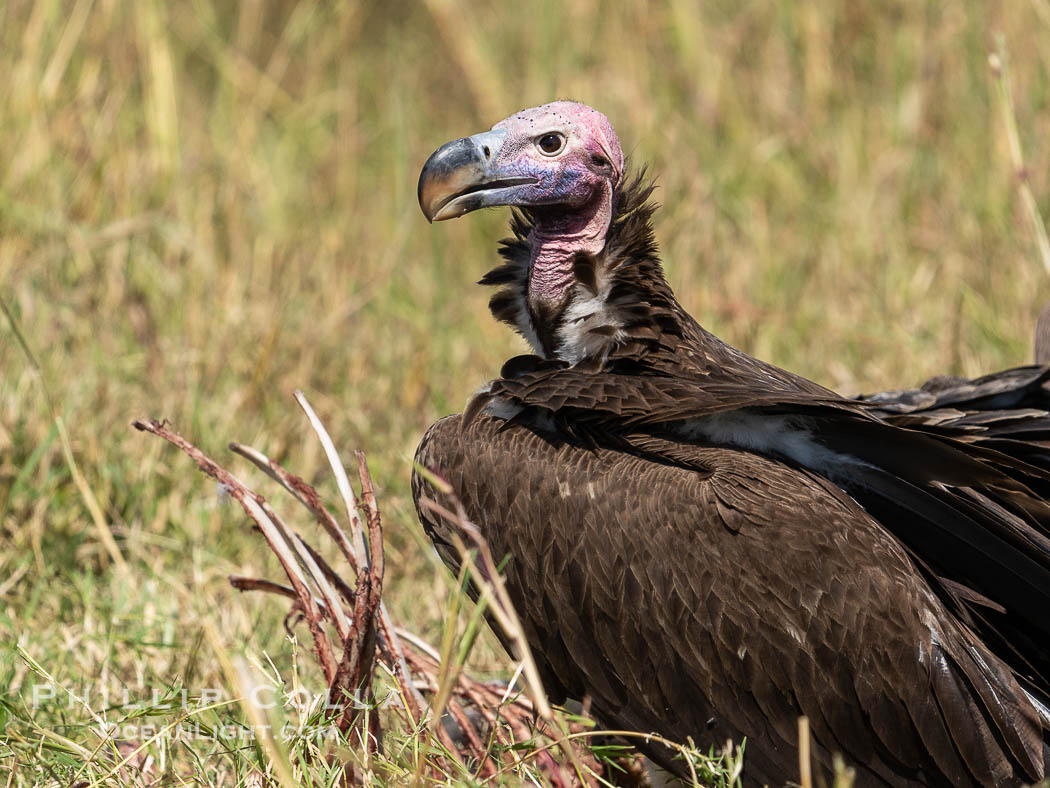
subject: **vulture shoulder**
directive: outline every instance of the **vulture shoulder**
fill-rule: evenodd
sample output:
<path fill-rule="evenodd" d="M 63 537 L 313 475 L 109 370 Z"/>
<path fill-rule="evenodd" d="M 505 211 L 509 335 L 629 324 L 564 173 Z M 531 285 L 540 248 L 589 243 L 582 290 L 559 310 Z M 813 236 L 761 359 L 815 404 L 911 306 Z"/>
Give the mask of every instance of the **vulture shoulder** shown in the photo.
<path fill-rule="evenodd" d="M 807 470 L 742 449 L 695 445 L 686 465 L 666 456 L 658 462 L 631 449 L 602 447 L 528 423 L 510 423 L 483 413 L 466 423 L 459 415 L 443 419 L 430 428 L 416 453 L 420 464 L 438 470 L 457 491 L 498 557 L 509 556 L 506 579 L 552 696 L 591 697 L 596 714 L 608 725 L 714 741 L 748 737 L 748 776 L 757 783 L 782 784 L 796 777 L 792 769 L 798 715 L 810 717 L 820 763 L 830 768 L 831 751 L 841 751 L 858 769 L 858 784 L 926 784 L 946 777 L 952 784 L 1016 784 L 1045 773 L 1042 726 L 1036 704 L 1005 666 L 930 590 L 923 572 L 897 540 L 837 486 Z M 447 552 L 451 525 L 420 509 L 419 517 L 440 551 Z M 666 750 L 650 749 L 648 754 L 674 772 L 684 769 Z M 435 495 L 424 479 L 415 477 L 414 496 Z M 659 450 L 660 438 L 646 438 L 641 452 Z"/>

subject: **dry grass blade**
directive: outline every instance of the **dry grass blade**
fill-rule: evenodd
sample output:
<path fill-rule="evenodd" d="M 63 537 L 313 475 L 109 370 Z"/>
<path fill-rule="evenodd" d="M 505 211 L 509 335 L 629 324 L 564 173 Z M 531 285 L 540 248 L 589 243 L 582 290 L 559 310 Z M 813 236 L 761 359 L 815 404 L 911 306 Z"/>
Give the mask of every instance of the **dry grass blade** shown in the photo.
<path fill-rule="evenodd" d="M 481 558 L 482 566 L 478 568 L 466 548 L 460 550 L 464 562 L 472 567 L 473 576 L 479 583 L 479 592 L 488 599 L 491 609 L 499 624 L 514 643 L 517 651 L 516 657 L 524 663 L 526 676 L 538 713 L 546 720 L 552 719 L 553 715 L 523 630 L 487 544 L 477 527 L 467 519 L 462 512 L 453 512 L 428 498 L 420 498 L 421 506 L 454 524 L 465 534 Z"/>
<path fill-rule="evenodd" d="M 997 36 L 997 52 L 989 56 L 989 63 L 997 83 L 1013 168 L 1020 193 L 1031 223 L 1042 263 L 1046 272 L 1050 275 L 1050 242 L 1031 184 L 1029 173 L 1024 159 L 1007 68 L 1007 57 L 1005 41 L 1001 34 Z"/>
<path fill-rule="evenodd" d="M 799 783 L 802 788 L 812 788 L 813 784 L 812 773 L 812 766 L 810 750 L 810 732 L 809 721 L 807 717 L 803 716 L 798 718 L 799 741 L 799 759 L 800 779 Z"/>
<path fill-rule="evenodd" d="M 321 443 L 336 479 L 337 485 L 344 502 L 351 527 L 351 536 L 355 551 L 359 574 L 368 563 L 368 556 L 364 532 L 357 509 L 356 497 L 334 444 L 323 424 L 303 393 L 296 389 L 294 397 L 306 414 Z"/>
<path fill-rule="evenodd" d="M 0 307 L 25 357 L 39 384 L 56 430 L 59 436 L 65 462 L 95 526 L 100 540 L 114 564 L 123 572 L 127 572 L 127 564 L 115 540 L 93 490 L 77 464 L 63 419 L 55 405 L 55 401 L 43 370 L 22 333 L 20 326 L 4 299 L 0 297 Z"/>
<path fill-rule="evenodd" d="M 569 732 L 564 720 L 555 716 L 547 700 L 546 693 L 524 631 L 487 542 L 476 525 L 469 521 L 457 496 L 451 491 L 448 495 L 456 509 L 455 513 L 424 496 L 418 501 L 421 506 L 455 525 L 467 538 L 481 560 L 481 567 L 477 566 L 469 550 L 457 537 L 454 542 L 464 566 L 469 568 L 480 595 L 487 603 L 499 625 L 514 645 L 515 657 L 520 660 L 536 713 L 549 725 L 561 729 L 562 737 L 568 736 Z M 583 768 L 573 747 L 558 739 L 560 746 L 580 782 L 586 782 Z M 552 759 L 549 764 L 555 782 L 571 783 L 562 766 Z"/>

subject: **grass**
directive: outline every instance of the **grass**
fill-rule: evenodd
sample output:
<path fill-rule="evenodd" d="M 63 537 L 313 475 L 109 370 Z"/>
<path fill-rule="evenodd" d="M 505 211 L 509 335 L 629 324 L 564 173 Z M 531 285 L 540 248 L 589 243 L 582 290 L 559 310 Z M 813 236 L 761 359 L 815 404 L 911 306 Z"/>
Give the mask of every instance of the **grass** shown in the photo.
<path fill-rule="evenodd" d="M 258 447 L 337 496 L 321 453 L 306 435 L 289 395 L 306 390 L 342 450 L 367 449 L 387 522 L 388 604 L 395 619 L 440 643 L 452 581 L 427 548 L 411 507 L 408 460 L 425 426 L 461 404 L 522 343 L 491 319 L 474 281 L 490 266 L 507 217 L 500 211 L 428 228 L 414 203 L 417 169 L 438 143 L 485 128 L 518 108 L 560 97 L 576 97 L 607 112 L 636 163 L 647 162 L 661 184 L 658 231 L 671 280 L 684 304 L 717 334 L 748 351 L 848 393 L 910 385 L 941 372 L 975 375 L 1028 360 L 1034 318 L 1050 291 L 1015 175 L 989 56 L 1002 34 L 1031 198 L 1045 217 L 1050 205 L 1050 4 L 1043 0 L 1009 4 L 662 2 L 629 9 L 595 0 L 540 0 L 522 10 L 450 0 L 390 4 L 125 0 L 7 0 L 0 10 L 0 294 L 40 368 L 29 363 L 7 319 L 0 319 L 0 726 L 0 778 L 9 786 L 68 780 L 88 760 L 103 762 L 94 717 L 175 722 L 172 699 L 185 689 L 195 716 L 210 726 L 244 724 L 238 676 L 286 687 L 317 682 L 317 672 L 285 637 L 280 605 L 230 590 L 226 574 L 266 575 L 276 568 L 238 512 L 172 453 L 128 428 L 133 417 L 166 417 L 213 456 L 233 439 Z M 249 786 L 254 768 L 275 763 L 262 744 L 231 736 L 156 752 L 174 780 Z M 500 673 L 507 665 L 486 633 L 470 658 L 472 671 Z M 44 673 L 64 690 L 34 710 L 32 692 Z M 134 784 L 91 766 L 94 784 Z M 208 707 L 212 688 L 226 705 Z M 129 712 L 123 691 L 142 706 Z"/>

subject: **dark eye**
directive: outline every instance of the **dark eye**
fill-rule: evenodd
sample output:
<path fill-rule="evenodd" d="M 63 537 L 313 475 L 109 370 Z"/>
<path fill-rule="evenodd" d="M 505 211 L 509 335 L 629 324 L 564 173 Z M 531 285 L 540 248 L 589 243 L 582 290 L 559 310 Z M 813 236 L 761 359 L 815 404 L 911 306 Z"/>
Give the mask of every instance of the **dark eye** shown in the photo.
<path fill-rule="evenodd" d="M 540 137 L 537 142 L 540 149 L 545 155 L 554 155 L 561 151 L 565 143 L 565 139 L 562 135 L 555 133 L 548 133 Z"/>

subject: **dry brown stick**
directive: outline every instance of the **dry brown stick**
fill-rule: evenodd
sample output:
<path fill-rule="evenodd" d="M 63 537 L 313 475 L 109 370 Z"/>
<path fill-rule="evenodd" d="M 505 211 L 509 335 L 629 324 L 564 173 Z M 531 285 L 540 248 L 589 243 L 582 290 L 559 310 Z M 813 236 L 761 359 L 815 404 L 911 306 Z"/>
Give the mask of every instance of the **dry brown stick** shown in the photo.
<path fill-rule="evenodd" d="M 499 724 L 500 717 L 515 713 L 519 706 L 524 717 L 532 718 L 532 707 L 527 698 L 521 697 L 507 704 L 504 698 L 504 693 L 475 680 L 461 672 L 458 677 L 454 693 L 459 693 L 476 708 L 491 729 L 491 734 L 511 755 L 512 760 L 517 762 L 518 759 L 512 748 L 513 743 Z M 406 651 L 406 656 L 420 675 L 432 680 L 432 691 L 436 691 L 437 683 L 433 678 L 440 668 L 441 660 L 429 653 L 435 650 L 424 643 L 422 647 L 416 646 L 419 651 Z M 491 748 L 491 739 L 488 745 L 484 748 L 487 753 Z M 439 734 L 445 731 L 438 725 Z M 410 644 L 414 640 L 406 638 Z"/>
<path fill-rule="evenodd" d="M 465 695 L 484 717 L 490 726 L 492 732 L 486 750 L 491 750 L 492 741 L 497 740 L 509 752 L 513 754 L 513 762 L 519 761 L 513 747 L 513 741 L 508 737 L 500 723 L 500 719 L 506 720 L 508 716 L 507 706 L 501 702 L 501 698 L 494 701 L 491 697 L 484 697 L 489 688 L 467 677 L 460 687 L 460 692 Z M 513 715 L 513 708 L 508 714 Z M 518 702 L 516 700 L 511 706 Z M 528 714 L 532 713 L 530 708 Z"/>
<path fill-rule="evenodd" d="M 384 629 L 385 651 L 392 652 L 390 660 L 406 701 L 406 711 L 414 722 L 423 718 L 423 701 L 411 678 L 398 635 L 381 606 L 383 573 L 382 526 L 373 486 L 362 454 L 358 454 L 359 473 L 362 481 L 361 504 L 368 522 L 366 555 L 372 557 L 358 577 L 358 590 L 352 591 L 319 554 L 289 528 L 265 500 L 179 435 L 158 422 L 136 422 L 134 426 L 164 438 L 188 454 L 204 472 L 224 485 L 260 528 L 292 583 L 292 587 L 254 578 L 231 577 L 234 588 L 276 593 L 296 601 L 314 635 L 314 644 L 331 689 L 362 689 L 372 674 L 377 630 Z M 345 614 L 336 596 L 353 601 L 354 615 L 344 640 L 343 658 L 338 666 L 325 665 L 325 656 L 332 658 L 331 647 L 322 627 L 322 617 Z M 464 730 L 469 747 L 481 765 L 480 773 L 488 775 L 497 772 L 490 755 L 483 750 L 475 730 L 457 700 L 450 709 Z M 325 511 L 314 489 L 285 471 L 282 483 L 317 516 L 315 509 Z M 462 762 L 462 754 L 445 729 L 439 728 L 438 737 L 449 756 Z M 362 731 L 362 745 L 372 751 L 379 735 L 368 737 Z M 259 454 L 274 477 L 279 479 L 281 468 Z M 355 719 L 354 710 L 344 706 L 344 718 L 348 723 Z M 325 601 L 313 597 L 311 586 L 318 586 Z M 482 716 L 493 720 L 497 719 L 479 705 Z M 369 723 L 375 722 L 375 715 L 369 715 Z M 528 727 L 518 721 L 521 731 Z"/>
<path fill-rule="evenodd" d="M 289 636 L 294 635 L 294 622 L 289 623 L 292 618 L 296 616 L 303 617 L 302 606 L 293 588 L 262 579 L 237 576 L 227 576 L 231 586 L 238 590 L 245 591 L 259 591 L 273 593 L 290 599 L 293 603 L 284 621 L 284 627 Z M 326 618 L 331 618 L 327 608 L 322 602 L 318 602 L 319 607 Z"/>
<path fill-rule="evenodd" d="M 437 672 L 438 661 L 434 659 L 424 652 L 420 650 L 410 649 L 406 649 L 405 653 L 406 659 L 412 669 L 416 672 L 430 680 L 436 681 L 434 676 Z"/>
<path fill-rule="evenodd" d="M 355 600 L 354 595 L 354 589 L 349 586 L 346 582 L 324 559 L 312 546 L 300 537 L 298 537 L 302 544 L 304 549 L 308 551 L 314 561 L 316 562 L 328 581 L 335 589 L 346 603 L 352 608 Z"/>
<path fill-rule="evenodd" d="M 533 708 L 527 697 L 519 696 L 508 703 L 505 697 L 506 687 L 495 688 L 477 681 L 464 673 L 459 673 L 452 697 L 459 706 L 459 698 L 463 698 L 477 710 L 491 730 L 489 744 L 480 745 L 480 751 L 487 755 L 491 766 L 491 746 L 494 739 L 504 748 L 510 761 L 515 763 L 519 760 L 513 748 L 514 742 L 506 733 L 511 729 L 500 724 L 501 716 L 506 726 L 516 721 L 516 734 L 528 731 L 528 725 L 522 720 L 532 720 Z M 406 650 L 406 657 L 414 672 L 429 681 L 431 691 L 436 691 L 437 683 L 434 677 L 440 667 L 440 659 L 433 656 L 433 648 L 407 632 L 406 641 L 412 645 L 413 649 Z M 445 746 L 450 747 L 454 745 L 444 740 L 447 733 L 442 726 L 437 726 L 436 731 Z M 464 724 L 457 718 L 457 723 Z"/>
<path fill-rule="evenodd" d="M 485 719 L 494 735 L 498 734 L 501 711 L 498 704 L 493 704 L 478 691 L 476 686 L 468 684 L 458 687 L 458 692 L 464 696 L 478 711 Z M 510 743 L 501 740 L 501 745 Z"/>
<path fill-rule="evenodd" d="M 306 569 L 315 586 L 320 592 L 329 610 L 341 644 L 345 641 L 349 628 L 349 623 L 335 592 L 314 559 L 313 555 L 301 538 L 294 534 L 281 517 L 272 508 L 269 503 L 259 496 L 261 506 L 274 525 L 287 546 L 294 551 L 301 567 Z"/>
<path fill-rule="evenodd" d="M 382 522 L 374 490 L 373 483 L 364 453 L 356 450 L 355 455 L 357 460 L 362 492 L 361 500 L 366 513 L 368 545 L 370 560 L 370 582 L 369 586 L 370 596 L 367 606 L 367 623 L 373 639 L 373 648 L 367 655 L 370 673 L 374 655 L 374 640 L 377 629 L 377 612 L 381 606 L 385 567 L 385 555 L 383 547 Z"/>
<path fill-rule="evenodd" d="M 296 390 L 293 395 L 310 422 L 322 445 L 336 479 L 337 486 L 344 501 L 351 529 L 351 539 L 356 557 L 358 569 L 358 583 L 355 595 L 355 619 L 357 619 L 357 595 L 362 589 L 361 580 L 369 574 L 365 571 L 371 561 L 363 527 L 357 509 L 356 497 L 330 435 L 306 398 L 302 391 Z M 352 634 L 344 644 L 344 658 L 359 658 L 362 649 L 366 644 L 369 631 L 360 631 L 358 642 Z M 370 586 L 377 586 L 375 592 L 377 603 L 369 607 L 374 615 L 375 605 L 381 606 L 381 575 L 380 582 L 376 584 L 369 581 Z M 383 622 L 382 630 L 392 636 L 393 629 L 388 620 Z M 379 539 L 372 542 L 382 553 L 381 534 Z M 409 684 L 406 688 L 406 693 L 410 694 L 412 689 Z M 386 619 L 385 608 L 382 612 L 382 617 Z M 352 667 L 348 664 L 345 673 Z M 374 637 L 374 629 L 370 629 Z"/>
<path fill-rule="evenodd" d="M 532 706 L 523 696 L 507 703 L 503 693 L 476 680 L 462 672 L 457 678 L 456 686 L 446 708 L 454 713 L 453 705 L 458 706 L 460 697 L 476 709 L 490 729 L 488 743 L 482 744 L 478 740 L 478 749 L 488 760 L 479 759 L 480 765 L 474 776 L 486 778 L 496 775 L 488 773 L 493 767 L 492 744 L 497 741 L 504 751 L 503 759 L 508 764 L 517 764 L 521 760 L 515 748 L 515 735 L 519 739 L 528 738 L 533 714 Z M 425 654 L 413 654 L 416 672 L 431 679 L 439 669 L 439 661 Z M 437 726 L 439 734 L 445 732 L 443 727 Z M 436 680 L 432 685 L 432 690 L 436 690 Z M 462 727 L 463 723 L 457 716 L 457 721 Z"/>
<path fill-rule="evenodd" d="M 376 498 L 373 484 L 364 453 L 357 451 L 356 455 L 362 488 L 361 502 L 365 510 L 368 527 L 368 547 L 372 561 L 369 569 L 371 577 L 370 589 L 372 596 L 368 606 L 380 636 L 380 642 L 397 679 L 401 684 L 407 704 L 406 709 L 414 727 L 425 717 L 425 702 L 412 682 L 405 662 L 404 651 L 382 600 L 382 586 L 385 569 L 385 558 L 382 546 L 382 534 L 381 517 Z M 378 608 L 378 616 L 374 613 Z"/>
<path fill-rule="evenodd" d="M 363 463 L 363 454 L 357 452 L 358 472 L 361 477 L 361 498 L 369 528 L 367 539 L 371 560 L 367 566 L 367 573 L 359 573 L 354 594 L 354 616 L 351 627 L 352 634 L 344 651 L 342 663 L 338 666 L 342 680 L 347 681 L 361 669 L 362 658 L 370 657 L 362 651 L 368 636 L 375 630 L 375 616 L 382 594 L 383 572 L 382 529 L 371 480 Z"/>
<path fill-rule="evenodd" d="M 332 612 L 332 617 L 341 645 L 349 634 L 350 623 L 340 603 L 339 598 L 329 579 L 335 573 L 327 564 L 298 534 L 289 533 L 291 544 L 296 550 L 302 563 L 306 567 L 319 590 L 326 604 Z"/>
<path fill-rule="evenodd" d="M 328 512 L 315 489 L 301 478 L 254 448 L 237 443 L 229 443 L 229 449 L 249 460 L 281 485 L 312 513 L 317 521 L 337 544 L 356 577 L 358 565 L 354 549 L 346 535 L 334 517 Z"/>
<path fill-rule="evenodd" d="M 503 706 L 509 704 L 522 707 L 531 716 L 535 716 L 535 711 L 532 703 L 527 694 L 522 690 L 515 688 L 517 673 L 507 684 L 500 683 L 480 682 L 469 677 L 465 677 L 471 684 L 495 706 Z"/>
<path fill-rule="evenodd" d="M 192 444 L 157 420 L 136 420 L 132 423 L 136 429 L 154 434 L 174 445 L 194 460 L 200 470 L 225 486 L 229 493 L 242 507 L 251 519 L 257 524 L 288 577 L 303 609 L 326 680 L 330 683 L 336 671 L 330 644 L 324 630 L 321 613 L 294 556 L 274 523 L 263 508 L 264 500 Z"/>
<path fill-rule="evenodd" d="M 359 660 L 357 681 L 359 686 L 365 686 L 370 698 L 374 697 L 372 688 L 378 628 L 378 613 L 381 605 L 385 567 L 381 518 L 364 452 L 355 452 L 362 489 L 361 499 L 366 513 L 368 554 L 370 558 L 368 587 L 369 593 L 365 611 L 365 640 Z M 374 730 L 374 741 L 379 739 L 378 715 L 371 715 L 368 719 Z"/>
<path fill-rule="evenodd" d="M 189 455 L 204 472 L 226 487 L 260 528 L 293 586 L 254 578 L 231 577 L 231 583 L 240 590 L 255 590 L 278 594 L 293 600 L 309 625 L 329 689 L 370 689 L 377 635 L 382 632 L 385 652 L 405 698 L 405 710 L 414 725 L 425 717 L 423 700 L 411 677 L 399 637 L 382 604 L 383 559 L 381 518 L 371 478 L 362 453 L 357 455 L 362 485 L 361 505 L 367 518 L 366 560 L 358 577 L 358 589 L 354 592 L 307 542 L 294 534 L 268 502 L 163 423 L 139 421 L 133 426 L 164 438 Z M 333 523 L 335 527 L 325 529 L 344 549 L 349 542 L 330 516 L 313 488 L 260 453 L 237 444 L 238 453 L 248 457 L 292 493 L 322 523 Z M 335 666 L 330 644 L 323 628 L 323 618 L 335 616 L 336 628 L 342 637 L 344 630 L 338 626 L 339 616 L 346 616 L 338 597 L 353 603 L 354 614 L 345 631 L 343 659 Z M 463 727 L 468 744 L 481 765 L 480 774 L 495 774 L 497 770 L 457 701 L 451 711 Z M 367 717 L 371 737 L 361 730 L 361 742 L 367 752 L 373 751 L 378 738 L 377 715 L 371 714 Z M 462 762 L 462 753 L 445 730 L 439 727 L 438 738 L 450 758 Z M 360 718 L 344 704 L 343 719 L 348 723 Z M 343 552 L 352 563 L 355 553 L 350 549 Z M 314 586 L 322 592 L 323 601 L 313 595 Z"/>
<path fill-rule="evenodd" d="M 260 496 L 256 495 L 263 510 L 272 522 L 287 547 L 293 551 L 300 565 L 308 574 L 324 600 L 334 625 L 341 645 L 346 639 L 349 628 L 349 622 L 335 592 L 302 539 L 292 532 L 281 516 Z"/>
<path fill-rule="evenodd" d="M 294 600 L 298 599 L 297 595 L 292 587 L 264 579 L 233 575 L 229 575 L 228 580 L 233 588 L 242 591 L 259 591 L 273 593 Z"/>
<path fill-rule="evenodd" d="M 340 660 L 335 677 L 330 683 L 329 702 L 344 709 L 338 721 L 339 729 L 345 732 L 352 724 L 354 704 L 361 698 L 356 693 L 361 657 L 365 650 L 369 627 L 367 621 L 367 606 L 371 581 L 370 574 L 362 572 L 358 576 L 355 591 L 355 600 L 349 633 L 343 644 L 343 654 Z M 353 701 L 347 705 L 345 696 L 351 692 Z"/>
<path fill-rule="evenodd" d="M 409 643 L 412 647 L 433 659 L 436 665 L 440 662 L 440 654 L 434 647 L 418 636 L 404 628 L 398 627 L 396 631 L 397 636 Z"/>
<path fill-rule="evenodd" d="M 344 693 L 352 687 L 358 699 L 362 691 L 371 698 L 371 678 L 375 653 L 376 615 L 381 597 L 384 566 L 381 520 L 375 498 L 373 486 L 363 453 L 357 451 L 356 455 L 362 487 L 361 503 L 366 513 L 369 562 L 365 571 L 359 573 L 355 590 L 353 616 L 348 637 L 344 640 L 344 653 L 337 670 L 336 680 L 332 685 L 331 699 L 336 702 L 338 694 Z M 356 715 L 354 708 L 347 706 L 339 721 L 340 730 L 345 730 L 351 726 Z M 366 749 L 375 745 L 368 741 Z"/>
<path fill-rule="evenodd" d="M 298 599 L 293 588 L 276 582 L 264 579 L 235 575 L 229 575 L 227 579 L 231 586 L 240 591 L 259 591 L 277 594 L 293 600 Z"/>
<path fill-rule="evenodd" d="M 356 576 L 359 569 L 355 550 L 341 527 L 324 505 L 315 489 L 299 476 L 289 471 L 263 453 L 251 447 L 238 443 L 229 443 L 231 450 L 247 459 L 280 484 L 314 515 L 315 519 L 336 543 Z M 413 724 L 417 724 L 425 715 L 425 703 L 422 697 L 411 684 L 402 648 L 384 603 L 380 601 L 379 643 L 394 672 L 395 677 L 404 687 L 409 705 L 408 711 Z M 353 591 L 340 576 L 334 574 L 328 577 L 350 606 L 354 605 Z M 321 563 L 322 571 L 328 565 Z"/>
<path fill-rule="evenodd" d="M 356 592 L 353 596 L 354 619 L 348 621 L 330 579 L 336 575 L 323 559 L 297 535 L 293 533 L 273 515 L 290 546 L 295 550 L 332 611 L 342 646 L 343 655 L 329 684 L 329 701 L 342 707 L 338 725 L 344 733 L 362 716 L 358 701 L 368 701 L 372 698 L 371 681 L 374 659 L 375 629 L 374 618 L 381 591 L 381 575 L 377 584 L 376 567 L 369 567 L 369 573 L 359 572 Z M 296 484 L 288 473 L 278 474 L 276 463 L 255 463 L 275 474 L 275 478 L 295 486 L 298 500 L 311 499 L 317 510 L 324 513 L 318 520 L 334 524 L 313 490 L 306 483 Z M 361 743 L 367 755 L 373 752 L 379 739 L 378 722 L 376 715 L 368 715 L 369 729 L 375 728 L 373 737 L 360 732 Z M 378 550 L 377 569 L 382 570 L 382 545 L 380 532 L 373 543 Z M 335 448 L 325 443 L 323 426 L 316 422 L 315 426 L 327 451 Z M 328 529 L 334 538 L 341 532 L 337 526 Z M 352 489 L 346 497 L 348 507 L 354 502 Z M 251 453 L 241 453 L 256 461 Z M 260 453 L 256 453 L 260 461 L 266 458 Z M 351 702 L 346 701 L 352 687 Z M 316 417 L 308 410 L 313 422 Z"/>
<path fill-rule="evenodd" d="M 386 655 L 387 661 L 403 689 L 406 701 L 410 705 L 407 709 L 414 727 L 424 719 L 426 705 L 424 699 L 412 682 L 406 661 L 405 651 L 386 611 L 385 606 L 381 604 L 379 622 L 380 646 Z"/>
<path fill-rule="evenodd" d="M 364 452 L 356 450 L 355 455 L 358 465 L 358 471 L 362 486 L 362 492 L 361 501 L 366 513 L 366 517 L 368 528 L 368 546 L 371 563 L 370 570 L 373 576 L 374 582 L 373 587 L 374 601 L 370 606 L 375 609 L 381 596 L 382 583 L 385 566 L 384 552 L 382 548 L 382 533 L 381 518 L 377 503 L 372 480 L 367 464 Z"/>
<path fill-rule="evenodd" d="M 481 743 L 476 730 L 466 717 L 457 697 L 457 692 L 473 704 L 489 725 L 495 726 L 496 718 L 481 704 L 470 699 L 462 688 L 471 686 L 474 681 L 461 672 L 457 678 L 457 683 L 447 703 L 446 710 L 455 717 L 470 745 L 478 765 L 475 776 L 483 771 L 489 776 L 496 774 L 488 748 Z M 440 670 L 440 657 L 434 649 L 416 636 L 405 632 L 407 641 L 422 653 L 416 655 L 418 673 L 428 679 L 431 692 L 437 692 L 439 684 L 434 675 Z"/>

